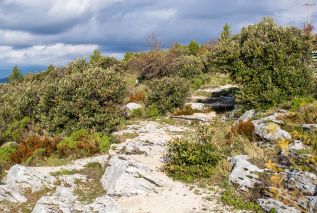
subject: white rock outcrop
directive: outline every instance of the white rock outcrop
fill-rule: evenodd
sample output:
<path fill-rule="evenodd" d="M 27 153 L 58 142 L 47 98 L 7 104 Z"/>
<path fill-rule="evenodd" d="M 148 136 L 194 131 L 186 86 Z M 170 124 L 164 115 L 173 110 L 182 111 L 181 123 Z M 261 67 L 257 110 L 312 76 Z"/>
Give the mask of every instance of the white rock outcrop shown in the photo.
<path fill-rule="evenodd" d="M 25 202 L 28 200 L 22 194 L 9 188 L 5 185 L 0 185 L 0 201 L 17 202 Z"/>
<path fill-rule="evenodd" d="M 254 187 L 255 184 L 259 182 L 257 173 L 261 173 L 265 170 L 259 168 L 248 161 L 248 156 L 242 155 L 238 155 L 230 159 L 231 165 L 232 163 L 233 168 L 230 175 L 229 176 L 229 180 L 234 183 L 238 184 L 240 189 L 244 191 Z"/>
<path fill-rule="evenodd" d="M 54 183 L 56 180 L 56 178 L 50 175 L 46 175 L 36 170 L 31 167 L 27 167 L 20 165 L 17 164 L 10 168 L 4 182 L 8 187 L 9 188 L 17 191 L 22 192 L 26 189 L 27 189 L 31 188 L 32 192 L 36 192 L 41 190 L 45 188 L 50 188 L 54 187 Z"/>
<path fill-rule="evenodd" d="M 108 195 L 113 196 L 126 196 L 135 195 L 146 194 L 150 192 L 155 192 L 158 188 L 163 186 L 160 180 L 156 179 L 153 175 L 150 169 L 143 165 L 137 162 L 132 158 L 128 156 L 124 155 L 115 155 L 110 159 L 109 164 L 104 174 L 101 179 L 102 186 L 106 190 Z"/>
<path fill-rule="evenodd" d="M 126 107 L 129 111 L 138 110 L 136 109 L 141 109 L 142 107 L 142 105 L 136 103 L 130 102 L 132 103 L 128 103 L 126 106 Z"/>

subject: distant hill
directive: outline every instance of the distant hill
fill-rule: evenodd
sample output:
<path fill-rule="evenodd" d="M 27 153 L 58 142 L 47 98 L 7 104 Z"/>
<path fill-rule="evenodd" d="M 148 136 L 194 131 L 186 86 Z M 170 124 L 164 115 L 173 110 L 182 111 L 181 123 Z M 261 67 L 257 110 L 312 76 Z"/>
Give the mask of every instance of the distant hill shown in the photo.
<path fill-rule="evenodd" d="M 0 83 L 4 83 L 8 82 L 8 78 L 2 78 L 1 80 L 0 78 Z"/>

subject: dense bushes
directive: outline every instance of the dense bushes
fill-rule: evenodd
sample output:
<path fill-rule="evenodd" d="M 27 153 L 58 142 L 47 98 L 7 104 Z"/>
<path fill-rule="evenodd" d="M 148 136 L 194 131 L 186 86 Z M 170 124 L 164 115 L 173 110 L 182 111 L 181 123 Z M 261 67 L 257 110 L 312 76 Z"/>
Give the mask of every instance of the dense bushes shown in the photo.
<path fill-rule="evenodd" d="M 36 126 L 52 134 L 59 133 L 69 133 L 82 128 L 91 129 L 108 132 L 112 130 L 118 125 L 121 120 L 123 112 L 123 103 L 126 96 L 126 86 L 120 72 L 113 67 L 104 69 L 96 65 L 89 65 L 84 60 L 80 59 L 68 64 L 64 69 L 56 69 L 52 67 L 46 72 L 35 75 L 30 75 L 23 81 L 17 84 L 8 84 L 1 87 L 0 102 L 5 104 L 0 105 L 0 128 L 1 142 L 19 139 L 31 124 Z"/>
<path fill-rule="evenodd" d="M 76 72 L 71 74 L 65 78 L 47 85 L 43 90 L 42 96 L 39 102 L 38 109 L 41 115 L 38 118 L 45 128 L 52 132 L 71 132 L 77 129 L 83 128 L 94 129 L 98 131 L 110 131 L 118 124 L 119 124 L 122 112 L 122 106 L 126 91 L 125 85 L 118 73 L 111 68 L 105 70 L 98 67 L 91 67 L 80 73 Z"/>
<path fill-rule="evenodd" d="M 164 79 L 159 79 L 151 81 L 148 84 L 149 89 L 149 93 L 147 97 L 146 102 L 147 107 L 152 108 L 157 107 L 160 113 L 165 113 L 179 107 L 183 106 L 189 94 L 189 84 L 186 79 L 180 78 L 162 78 Z"/>
<path fill-rule="evenodd" d="M 267 107 L 278 104 L 293 97 L 306 95 L 312 90 L 312 78 L 311 71 L 309 67 L 311 60 L 310 50 L 311 44 L 310 36 L 306 34 L 300 29 L 292 27 L 284 27 L 276 25 L 271 18 L 266 18 L 257 24 L 244 27 L 238 35 L 231 37 L 227 36 L 219 42 L 213 55 L 213 62 L 220 69 L 229 73 L 234 81 L 241 85 L 241 90 L 238 96 L 238 101 L 246 107 Z"/>

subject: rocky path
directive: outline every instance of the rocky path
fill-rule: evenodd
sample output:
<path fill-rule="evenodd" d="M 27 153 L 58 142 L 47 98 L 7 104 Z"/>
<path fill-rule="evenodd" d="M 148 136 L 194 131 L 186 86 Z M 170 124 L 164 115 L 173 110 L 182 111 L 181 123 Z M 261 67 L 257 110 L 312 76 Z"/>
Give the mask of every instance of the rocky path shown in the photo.
<path fill-rule="evenodd" d="M 118 136 L 134 135 L 134 138 L 127 139 L 122 143 L 111 146 L 110 154 L 79 160 L 69 165 L 57 167 L 25 167 L 17 164 L 9 170 L 4 185 L 0 185 L 0 207 L 3 212 L 31 212 L 35 213 L 58 212 L 100 212 L 119 213 L 123 212 L 140 213 L 165 213 L 230 212 L 225 207 L 217 202 L 217 193 L 198 188 L 174 181 L 165 175 L 161 170 L 164 160 L 164 153 L 166 143 L 176 137 L 181 137 L 185 131 L 190 131 L 185 127 L 172 125 L 150 121 L 142 121 L 114 134 Z"/>

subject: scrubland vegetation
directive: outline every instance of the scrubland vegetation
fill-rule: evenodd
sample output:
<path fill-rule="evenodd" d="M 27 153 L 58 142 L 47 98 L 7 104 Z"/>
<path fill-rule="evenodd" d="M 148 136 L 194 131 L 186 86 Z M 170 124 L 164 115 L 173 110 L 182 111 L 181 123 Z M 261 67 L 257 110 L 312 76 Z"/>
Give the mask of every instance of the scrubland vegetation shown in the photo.
<path fill-rule="evenodd" d="M 191 114 L 193 110 L 183 107 L 191 93 L 205 85 L 217 87 L 219 82 L 234 83 L 240 87 L 236 95 L 238 110 L 234 111 L 239 115 L 246 109 L 256 109 L 265 115 L 279 108 L 286 108 L 290 112 L 281 118 L 286 124 L 282 127 L 292 134 L 293 138 L 302 140 L 310 149 L 305 157 L 294 158 L 287 150 L 288 141 L 277 141 L 270 147 L 262 147 L 258 145 L 253 123 L 248 121 L 232 125 L 233 121 L 216 121 L 206 126 L 198 126 L 195 133 L 176 140 L 169 143 L 166 156 L 169 160 L 164 169 L 171 177 L 188 183 L 215 184 L 222 187 L 222 201 L 239 209 L 261 210 L 255 202 L 264 189 L 261 185 L 254 191 L 248 193 L 240 192 L 229 182 L 228 177 L 231 167 L 226 159 L 235 155 L 248 155 L 251 161 L 257 165 L 272 170 L 276 169 L 280 151 L 285 153 L 290 167 L 303 171 L 317 172 L 317 133 L 304 131 L 302 124 L 317 124 L 316 79 L 311 57 L 312 35 L 298 28 L 277 26 L 271 18 L 265 18 L 260 23 L 245 27 L 236 35 L 232 35 L 227 24 L 220 38 L 216 43 L 201 45 L 194 41 L 186 46 L 177 43 L 167 50 L 161 50 L 154 48 L 149 52 L 127 53 L 122 61 L 101 55 L 100 51 L 95 51 L 90 57 L 90 61 L 78 59 L 61 68 L 49 66 L 48 70 L 37 74 L 28 74 L 22 79 L 15 69 L 9 83 L 0 85 L 0 144 L 6 144 L 0 147 L 0 163 L 3 168 L 7 168 L 13 164 L 41 165 L 46 164 L 53 165 L 74 159 L 107 152 L 114 141 L 109 134 L 123 125 L 130 119 L 151 119 L 172 113 L 187 112 Z M 124 107 L 127 102 L 137 102 L 146 108 L 135 110 L 128 116 Z M 264 182 L 272 188 L 281 187 L 273 174 Z M 278 192 L 274 192 L 276 197 L 280 196 Z"/>

